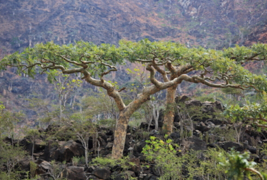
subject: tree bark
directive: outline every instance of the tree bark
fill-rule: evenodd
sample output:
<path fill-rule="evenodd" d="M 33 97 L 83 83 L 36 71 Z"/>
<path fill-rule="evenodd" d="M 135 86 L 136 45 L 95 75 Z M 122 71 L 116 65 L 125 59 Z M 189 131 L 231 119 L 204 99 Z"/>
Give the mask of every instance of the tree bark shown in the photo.
<path fill-rule="evenodd" d="M 163 127 L 163 131 L 166 131 L 166 134 L 170 135 L 172 133 L 174 117 L 175 109 L 174 105 L 175 103 L 175 96 L 177 85 L 174 86 L 169 88 L 167 88 L 166 101 L 166 109 L 164 117 Z"/>
<path fill-rule="evenodd" d="M 124 111 L 121 111 L 120 114 L 115 130 L 114 138 L 114 142 L 112 150 L 112 158 L 114 159 L 118 159 L 122 157 L 123 155 L 124 148 L 125 144 L 127 130 L 128 120 L 129 122 L 129 117 L 126 116 Z"/>
<path fill-rule="evenodd" d="M 114 142 L 112 150 L 112 158 L 114 159 L 118 159 L 122 157 L 123 155 L 124 148 L 125 144 L 127 130 L 127 126 L 129 121 L 129 119 L 134 112 L 145 102 L 149 100 L 150 95 L 155 93 L 159 91 L 159 89 L 152 87 L 144 90 L 143 93 L 138 95 L 137 98 L 124 108 L 124 109 L 120 111 L 120 115 L 116 125 L 114 137 Z"/>

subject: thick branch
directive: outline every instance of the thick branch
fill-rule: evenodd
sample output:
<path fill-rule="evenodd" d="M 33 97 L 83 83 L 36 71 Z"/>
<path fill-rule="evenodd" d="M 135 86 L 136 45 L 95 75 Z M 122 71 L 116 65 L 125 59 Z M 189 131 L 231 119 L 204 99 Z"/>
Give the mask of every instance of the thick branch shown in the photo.
<path fill-rule="evenodd" d="M 162 76 L 164 80 L 164 82 L 168 82 L 169 80 L 167 76 L 166 71 L 162 70 L 153 60 L 153 66 Z"/>
<path fill-rule="evenodd" d="M 120 111 L 124 110 L 126 106 L 125 105 L 118 91 L 116 90 L 115 90 L 114 86 L 106 81 L 98 80 L 95 79 L 91 77 L 91 76 L 88 71 L 83 70 L 82 72 L 84 75 L 84 79 L 89 83 L 96 86 L 101 87 L 107 90 L 107 94 L 112 97 L 115 101 Z"/>
<path fill-rule="evenodd" d="M 238 84 L 237 85 L 231 84 L 217 84 L 209 82 L 204 79 L 201 78 L 197 76 L 195 76 L 189 77 L 189 75 L 187 79 L 186 77 L 186 81 L 192 82 L 195 83 L 201 83 L 211 87 L 224 88 L 229 88 L 227 87 L 234 88 L 244 89 L 245 88 Z"/>
<path fill-rule="evenodd" d="M 171 61 L 168 61 L 166 65 L 166 66 L 171 73 L 174 74 L 176 73 L 175 67 L 173 66 Z"/>

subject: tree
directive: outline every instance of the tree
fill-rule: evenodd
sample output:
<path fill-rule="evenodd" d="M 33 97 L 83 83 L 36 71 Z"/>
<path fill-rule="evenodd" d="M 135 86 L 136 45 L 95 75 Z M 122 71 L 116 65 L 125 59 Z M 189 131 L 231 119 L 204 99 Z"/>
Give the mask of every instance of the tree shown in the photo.
<path fill-rule="evenodd" d="M 261 76 L 250 73 L 250 72 L 242 67 L 242 64 L 248 61 L 253 61 L 266 60 L 266 55 L 267 45 L 263 44 L 255 44 L 250 48 L 237 46 L 234 48 L 230 48 L 222 50 L 205 49 L 201 47 L 197 48 L 188 48 L 184 45 L 170 42 L 151 42 L 147 40 L 142 41 L 137 43 L 128 41 L 124 41 L 121 45 L 125 48 L 128 54 L 127 59 L 133 62 L 139 62 L 147 64 L 147 68 L 152 74 L 150 80 L 153 85 L 160 89 L 165 85 L 162 84 L 167 84 L 174 81 L 177 82 L 167 88 L 166 103 L 166 112 L 164 118 L 164 125 L 163 127 L 168 134 L 172 133 L 175 108 L 175 95 L 177 86 L 183 81 L 186 81 L 192 83 L 200 83 L 211 87 L 220 88 L 236 88 L 240 89 L 253 88 L 259 92 L 266 91 L 266 75 Z M 163 83 L 153 78 L 156 72 L 162 75 Z"/>
<path fill-rule="evenodd" d="M 200 48 L 188 48 L 178 43 L 166 42 L 151 42 L 147 40 L 142 40 L 139 42 L 121 41 L 118 47 L 107 44 L 102 44 L 98 46 L 92 43 L 82 42 L 78 42 L 72 45 L 57 45 L 52 42 L 45 44 L 37 44 L 35 47 L 26 49 L 21 53 L 14 53 L 2 59 L 0 63 L 0 68 L 3 69 L 8 66 L 17 67 L 19 73 L 24 73 L 32 77 L 37 73 L 46 73 L 49 81 L 53 82 L 58 70 L 65 74 L 79 74 L 83 76 L 82 79 L 91 84 L 102 88 L 106 90 L 108 95 L 114 99 L 120 113 L 115 130 L 112 154 L 113 159 L 122 157 L 126 136 L 126 131 L 130 116 L 144 103 L 149 100 L 151 95 L 168 88 L 167 93 L 167 106 L 171 108 L 165 115 L 165 128 L 169 133 L 172 131 L 173 117 L 174 112 L 173 108 L 175 92 L 178 85 L 183 81 L 187 81 L 193 83 L 202 83 L 214 87 L 224 88 L 228 87 L 239 88 L 256 87 L 259 91 L 265 90 L 267 83 L 265 77 L 252 74 L 240 65 L 241 60 L 253 59 L 257 58 L 264 59 L 267 46 L 258 44 L 251 48 L 239 47 L 222 51 Z M 146 63 L 146 69 L 150 74 L 150 85 L 144 87 L 142 91 L 130 103 L 126 105 L 121 96 L 121 92 L 124 88 L 118 89 L 111 83 L 105 80 L 104 76 L 114 71 L 118 71 L 115 65 L 124 64 L 125 58 L 131 62 L 139 62 Z M 162 82 L 155 77 L 156 72 L 160 73 L 164 81 Z M 232 52 L 236 56 L 231 56 Z M 161 68 L 163 65 L 166 69 Z"/>
<path fill-rule="evenodd" d="M 4 171 L 0 172 L 0 179 L 17 179 L 18 173 L 14 172 L 15 166 L 17 166 L 19 161 L 23 159 L 23 158 L 26 153 L 20 146 L 19 148 L 19 141 L 16 143 L 13 141 L 14 139 L 16 123 L 18 122 L 20 117 L 22 117 L 20 113 L 10 113 L 12 112 L 6 110 L 4 105 L 0 101 L 0 166 L 1 168 L 5 167 L 6 172 Z M 5 138 L 8 137 L 10 138 Z"/>
<path fill-rule="evenodd" d="M 227 108 L 225 112 L 226 116 L 230 118 L 235 121 L 242 121 L 247 120 L 257 127 L 258 128 L 267 128 L 267 94 L 264 92 L 261 96 L 261 100 L 257 102 L 252 103 L 248 101 L 242 107 L 237 104 L 238 105 L 232 105 Z"/>
<path fill-rule="evenodd" d="M 76 113 L 71 116 L 72 121 L 65 121 L 65 125 L 57 132 L 62 132 L 62 131 L 66 132 L 74 138 L 77 138 L 81 143 L 85 151 L 85 154 L 84 154 L 86 166 L 88 166 L 88 157 L 89 145 L 89 141 L 90 137 L 93 137 L 96 142 L 97 136 L 97 130 L 96 126 L 92 124 L 92 122 L 87 119 L 83 115 L 79 113 Z"/>
<path fill-rule="evenodd" d="M 34 152 L 35 142 L 38 137 L 40 137 L 41 134 L 40 133 L 38 129 L 35 129 L 25 128 L 25 132 L 27 136 L 27 137 L 30 141 L 32 144 L 31 156 L 33 161 L 34 161 L 34 155 L 33 157 Z"/>

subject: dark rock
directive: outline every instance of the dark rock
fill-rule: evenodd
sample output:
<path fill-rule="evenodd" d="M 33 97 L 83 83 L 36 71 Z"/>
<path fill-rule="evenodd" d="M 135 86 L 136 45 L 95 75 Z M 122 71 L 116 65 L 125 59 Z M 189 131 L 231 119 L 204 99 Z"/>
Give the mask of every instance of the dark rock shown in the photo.
<path fill-rule="evenodd" d="M 67 142 L 61 142 L 61 146 L 57 149 L 55 153 L 53 154 L 54 156 L 53 158 L 58 161 L 63 161 L 70 162 L 73 156 L 77 156 L 79 157 L 84 156 L 84 149 L 81 144 L 77 143 L 74 141 L 71 140 Z"/>
<path fill-rule="evenodd" d="M 109 129 L 106 131 L 106 135 L 109 136 L 113 136 L 113 131 Z"/>
<path fill-rule="evenodd" d="M 139 127 L 140 129 L 144 129 L 147 130 L 148 128 L 148 123 L 144 122 L 142 122 Z"/>
<path fill-rule="evenodd" d="M 176 96 L 175 99 L 176 104 L 181 103 L 185 103 L 186 101 L 190 101 L 191 99 L 189 96 L 183 95 L 182 96 L 178 97 L 180 96 Z"/>
<path fill-rule="evenodd" d="M 243 144 L 244 149 L 245 149 L 249 150 L 252 154 L 256 154 L 257 153 L 257 149 L 254 147 L 249 145 L 248 142 L 249 141 L 245 141 Z"/>
<path fill-rule="evenodd" d="M 30 160 L 27 158 L 24 159 L 20 161 L 19 161 L 18 165 L 20 170 L 23 171 L 28 172 L 26 171 L 30 171 Z"/>
<path fill-rule="evenodd" d="M 151 168 L 151 173 L 156 176 L 159 177 L 160 177 L 161 174 L 160 169 L 161 168 L 159 168 L 154 165 L 152 165 Z"/>
<path fill-rule="evenodd" d="M 58 141 L 49 141 L 45 147 L 43 156 L 39 157 L 47 161 L 50 161 L 54 159 L 55 158 L 53 158 L 56 151 L 59 146 L 60 145 L 56 142 Z"/>
<path fill-rule="evenodd" d="M 39 159 L 37 162 L 38 165 L 36 171 L 36 175 L 39 175 L 47 173 L 47 172 L 52 170 L 52 167 L 50 163 L 46 161 Z"/>
<path fill-rule="evenodd" d="M 197 100 L 189 100 L 191 101 L 187 101 L 186 104 L 187 107 L 196 106 L 200 106 L 198 107 L 202 106 L 202 105 L 201 101 Z"/>
<path fill-rule="evenodd" d="M 139 142 L 134 146 L 133 155 L 137 157 L 141 154 L 143 148 L 146 144 L 146 142 L 145 141 L 141 141 Z"/>
<path fill-rule="evenodd" d="M 176 132 L 172 132 L 174 133 L 170 134 L 170 136 L 169 137 L 173 140 L 181 138 L 180 137 L 180 133 Z"/>
<path fill-rule="evenodd" d="M 163 127 L 164 115 L 164 110 L 162 109 L 160 109 L 159 114 L 158 124 L 159 128 Z"/>
<path fill-rule="evenodd" d="M 201 122 L 200 123 L 196 125 L 195 129 L 201 131 L 202 133 L 206 132 L 210 130 L 210 127 L 206 126 L 205 123 Z"/>
<path fill-rule="evenodd" d="M 70 167 L 67 167 L 63 173 L 63 177 L 65 177 L 69 180 L 87 180 L 86 173 L 85 175 L 84 168 L 82 167 L 72 166 L 68 166 Z"/>
<path fill-rule="evenodd" d="M 134 174 L 139 174 L 141 170 L 140 158 L 136 158 L 134 157 L 130 159 L 130 162 L 134 163 L 134 166 L 131 166 L 131 170 L 132 170 L 136 173 Z"/>
<path fill-rule="evenodd" d="M 220 125 L 225 124 L 225 121 L 217 119 L 208 119 L 207 122 L 211 122 L 216 125 Z"/>
<path fill-rule="evenodd" d="M 148 175 L 147 178 L 146 176 L 144 180 L 158 180 L 159 178 L 157 176 L 153 175 Z"/>
<path fill-rule="evenodd" d="M 111 173 L 109 169 L 105 168 L 96 168 L 93 172 L 92 174 L 101 179 L 109 179 L 111 177 Z"/>
<path fill-rule="evenodd" d="M 114 171 L 116 172 L 113 172 L 111 176 L 112 176 L 114 180 L 127 180 L 127 179 L 124 174 L 120 173 L 122 172 Z"/>
<path fill-rule="evenodd" d="M 88 166 L 90 167 L 86 167 L 84 171 L 92 173 L 95 169 L 95 167 L 93 166 Z"/>
<path fill-rule="evenodd" d="M 183 145 L 185 149 L 188 149 L 186 150 L 192 149 L 197 151 L 198 150 L 206 150 L 206 142 L 196 137 L 191 137 L 193 138 L 187 138 L 182 141 L 181 145 Z"/>
<path fill-rule="evenodd" d="M 193 135 L 197 137 L 201 137 L 202 134 L 201 131 L 197 130 L 194 130 L 193 133 Z"/>
<path fill-rule="evenodd" d="M 217 148 L 219 146 L 217 144 L 213 143 L 209 144 L 207 144 L 207 147 L 210 148 Z"/>
<path fill-rule="evenodd" d="M 222 142 L 217 144 L 222 148 L 227 151 L 233 148 L 234 149 L 237 151 L 244 151 L 244 147 L 240 144 L 238 143 L 232 142 L 228 141 L 230 142 Z"/>

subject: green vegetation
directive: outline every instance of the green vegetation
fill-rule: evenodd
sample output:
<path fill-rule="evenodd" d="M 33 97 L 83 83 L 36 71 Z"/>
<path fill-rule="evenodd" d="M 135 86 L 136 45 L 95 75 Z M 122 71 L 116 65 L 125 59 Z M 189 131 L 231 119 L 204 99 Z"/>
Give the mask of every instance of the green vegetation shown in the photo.
<path fill-rule="evenodd" d="M 259 92 L 266 91 L 267 81 L 265 75 L 252 74 L 241 65 L 247 61 L 262 60 L 266 60 L 266 54 L 267 46 L 263 44 L 256 44 L 249 48 L 237 46 L 220 51 L 211 49 L 197 48 L 189 48 L 178 43 L 168 42 L 151 42 L 147 40 L 142 40 L 139 42 L 121 41 L 118 47 L 107 44 L 102 44 L 98 46 L 92 43 L 80 42 L 73 44 L 59 46 L 51 42 L 44 44 L 37 44 L 35 47 L 26 49 L 21 53 L 15 53 L 5 57 L 0 63 L 0 68 L 4 69 L 8 66 L 17 67 L 18 73 L 23 73 L 33 77 L 38 73 L 46 73 L 49 81 L 51 82 L 55 81 L 60 72 L 64 74 L 63 79 L 66 75 L 73 74 L 80 76 L 88 83 L 94 86 L 103 88 L 114 101 L 119 112 L 119 115 L 115 132 L 112 158 L 118 158 L 122 157 L 127 128 L 130 118 L 143 104 L 149 100 L 152 95 L 167 88 L 166 103 L 168 111 L 165 115 L 164 122 L 164 129 L 169 135 L 173 130 L 173 118 L 175 110 L 170 105 L 174 103 L 176 88 L 183 80 L 193 84 L 203 84 L 211 87 L 220 88 L 255 89 Z M 122 98 L 122 91 L 126 88 L 118 89 L 117 84 L 104 79 L 104 77 L 114 71 L 118 70 L 116 66 L 125 64 L 125 61 L 132 63 L 140 62 L 146 65 L 146 69 L 149 73 L 149 86 L 144 86 L 141 92 L 126 103 L 125 99 Z M 60 97 L 66 95 L 60 91 L 67 89 L 69 83 L 70 89 L 78 87 L 78 83 L 72 86 L 68 81 L 67 86 L 58 81 L 59 88 L 56 88 Z M 62 104 L 63 100 L 61 99 L 59 105 L 59 119 L 62 120 L 63 111 Z M 162 79 L 159 79 L 156 75 L 157 71 Z M 188 75 L 191 72 L 199 72 L 192 75 Z"/>

